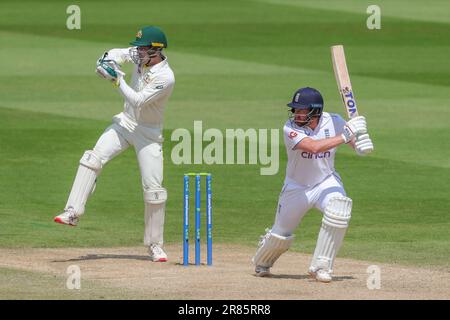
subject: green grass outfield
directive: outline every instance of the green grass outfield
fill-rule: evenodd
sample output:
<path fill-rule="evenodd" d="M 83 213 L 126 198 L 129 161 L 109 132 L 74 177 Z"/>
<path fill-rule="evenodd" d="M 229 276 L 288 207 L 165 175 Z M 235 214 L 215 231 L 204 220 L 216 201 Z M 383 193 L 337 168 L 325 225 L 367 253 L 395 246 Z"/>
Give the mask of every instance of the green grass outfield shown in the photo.
<path fill-rule="evenodd" d="M 361 158 L 344 146 L 338 152 L 336 166 L 354 203 L 353 217 L 340 256 L 376 261 L 449 267 L 450 158 L 450 29 L 450 2 L 437 1 L 432 5 L 419 1 L 377 1 L 382 10 L 382 30 L 370 31 L 366 27 L 368 1 L 295 1 L 291 0 L 229 1 L 76 1 L 81 8 L 82 30 L 68 31 L 65 26 L 69 1 L 3 1 L 0 7 L 0 247 L 125 246 L 142 244 L 143 224 L 143 204 L 139 173 L 133 150 L 128 150 L 105 167 L 79 228 L 70 228 L 54 224 L 51 219 L 65 204 L 83 150 L 91 149 L 99 136 L 122 107 L 122 98 L 112 86 L 94 74 L 95 61 L 105 49 L 127 46 L 141 25 L 155 24 L 163 27 L 169 39 L 168 58 L 176 76 L 176 87 L 167 109 L 165 125 L 165 185 L 169 192 L 166 221 L 166 241 L 180 243 L 182 230 L 182 173 L 190 171 L 209 171 L 213 173 L 214 209 L 214 241 L 256 246 L 260 234 L 272 223 L 286 163 L 284 145 L 280 147 L 280 170 L 276 176 L 261 176 L 257 165 L 174 165 L 171 160 L 171 132 L 176 128 L 193 129 L 193 120 L 203 120 L 203 128 L 280 128 L 287 117 L 285 105 L 295 90 L 302 86 L 314 86 L 324 94 L 326 111 L 344 114 L 332 70 L 329 46 L 344 43 L 353 85 L 361 112 L 366 116 L 376 150 L 370 157 Z M 316 211 L 308 215 L 297 230 L 294 250 L 313 252 L 321 217 Z"/>

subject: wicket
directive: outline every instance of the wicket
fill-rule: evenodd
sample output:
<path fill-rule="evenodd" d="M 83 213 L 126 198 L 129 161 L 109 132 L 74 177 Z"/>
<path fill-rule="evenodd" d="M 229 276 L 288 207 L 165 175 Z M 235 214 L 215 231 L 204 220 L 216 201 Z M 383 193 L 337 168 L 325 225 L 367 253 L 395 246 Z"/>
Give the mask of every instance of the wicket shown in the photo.
<path fill-rule="evenodd" d="M 190 176 L 195 176 L 195 265 L 201 265 L 200 237 L 201 213 L 201 177 L 206 176 L 206 225 L 207 247 L 207 265 L 212 266 L 212 198 L 211 179 L 212 177 L 210 173 L 186 173 L 184 176 L 184 201 L 183 224 L 183 266 L 189 266 L 189 188 Z"/>

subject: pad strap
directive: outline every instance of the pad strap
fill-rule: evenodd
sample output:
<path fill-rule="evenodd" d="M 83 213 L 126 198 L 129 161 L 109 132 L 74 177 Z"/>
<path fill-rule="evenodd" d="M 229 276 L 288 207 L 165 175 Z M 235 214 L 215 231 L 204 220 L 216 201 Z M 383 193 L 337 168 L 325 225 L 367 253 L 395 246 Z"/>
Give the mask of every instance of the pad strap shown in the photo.
<path fill-rule="evenodd" d="M 146 203 L 153 204 L 161 204 L 166 202 L 167 198 L 167 192 L 165 188 L 155 188 L 153 189 L 149 189 L 144 191 L 144 200 Z"/>

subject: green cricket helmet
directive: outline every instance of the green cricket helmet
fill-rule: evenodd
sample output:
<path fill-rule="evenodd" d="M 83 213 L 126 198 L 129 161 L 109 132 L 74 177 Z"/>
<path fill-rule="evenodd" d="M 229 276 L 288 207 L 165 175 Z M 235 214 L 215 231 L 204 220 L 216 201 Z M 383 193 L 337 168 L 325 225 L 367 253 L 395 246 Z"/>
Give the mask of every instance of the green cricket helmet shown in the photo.
<path fill-rule="evenodd" d="M 146 26 L 137 32 L 135 41 L 130 42 L 131 45 L 139 47 L 142 46 L 147 46 L 159 48 L 167 48 L 167 40 L 165 35 L 163 31 L 159 27 L 153 26 Z"/>

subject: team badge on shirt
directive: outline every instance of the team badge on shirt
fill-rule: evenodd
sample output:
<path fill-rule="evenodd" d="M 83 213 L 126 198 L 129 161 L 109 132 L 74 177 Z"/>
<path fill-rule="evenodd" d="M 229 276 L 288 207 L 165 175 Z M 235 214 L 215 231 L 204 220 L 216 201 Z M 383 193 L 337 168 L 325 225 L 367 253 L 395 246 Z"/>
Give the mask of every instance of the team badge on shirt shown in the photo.
<path fill-rule="evenodd" d="M 291 131 L 289 134 L 289 138 L 291 139 L 295 139 L 293 138 L 297 137 L 298 133 L 294 131 Z"/>
<path fill-rule="evenodd" d="M 151 79 L 151 77 L 150 73 L 147 73 L 143 79 L 145 83 L 148 83 L 146 84 L 150 83 Z"/>

